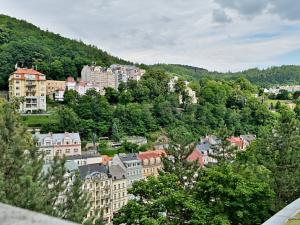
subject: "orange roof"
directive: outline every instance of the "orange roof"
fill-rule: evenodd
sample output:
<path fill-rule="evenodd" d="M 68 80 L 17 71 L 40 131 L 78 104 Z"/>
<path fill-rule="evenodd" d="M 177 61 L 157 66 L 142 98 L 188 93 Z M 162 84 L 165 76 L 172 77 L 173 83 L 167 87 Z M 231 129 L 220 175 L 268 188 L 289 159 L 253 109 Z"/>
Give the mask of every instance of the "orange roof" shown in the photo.
<path fill-rule="evenodd" d="M 197 161 L 200 166 L 204 166 L 204 162 L 202 153 L 196 149 L 188 156 L 187 161 L 194 162 L 192 161 Z"/>
<path fill-rule="evenodd" d="M 33 69 L 22 68 L 18 68 L 14 73 L 15 74 L 24 74 L 39 75 L 43 75 L 43 74 Z"/>
<path fill-rule="evenodd" d="M 237 145 L 238 147 L 243 148 L 243 144 L 244 144 L 243 140 L 239 137 L 235 137 L 233 136 L 229 138 L 226 140 L 233 144 Z"/>
<path fill-rule="evenodd" d="M 113 158 L 106 155 L 102 155 L 102 162 L 105 166 L 109 161 L 113 160 L 111 159 Z"/>
<path fill-rule="evenodd" d="M 138 155 L 138 156 L 141 160 L 160 157 L 167 154 L 166 153 L 164 150 L 154 150 L 152 151 L 140 152 Z"/>

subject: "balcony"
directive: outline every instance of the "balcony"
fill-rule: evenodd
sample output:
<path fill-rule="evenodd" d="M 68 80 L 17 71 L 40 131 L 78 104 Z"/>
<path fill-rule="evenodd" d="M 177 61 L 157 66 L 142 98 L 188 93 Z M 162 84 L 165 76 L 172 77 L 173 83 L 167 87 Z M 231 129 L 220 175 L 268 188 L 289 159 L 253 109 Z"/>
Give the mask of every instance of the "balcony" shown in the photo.
<path fill-rule="evenodd" d="M 34 83 L 26 83 L 26 87 L 35 87 L 37 85 Z"/>
<path fill-rule="evenodd" d="M 63 220 L 49 216 L 38 213 L 23 209 L 4 204 L 0 203 L 0 224 L 3 225 L 11 225 L 15 224 L 22 225 L 38 225 L 42 224 L 47 225 L 80 225 L 74 223 Z"/>
<path fill-rule="evenodd" d="M 300 198 L 299 198 L 278 212 L 273 216 L 261 225 L 293 225 L 300 224 Z"/>

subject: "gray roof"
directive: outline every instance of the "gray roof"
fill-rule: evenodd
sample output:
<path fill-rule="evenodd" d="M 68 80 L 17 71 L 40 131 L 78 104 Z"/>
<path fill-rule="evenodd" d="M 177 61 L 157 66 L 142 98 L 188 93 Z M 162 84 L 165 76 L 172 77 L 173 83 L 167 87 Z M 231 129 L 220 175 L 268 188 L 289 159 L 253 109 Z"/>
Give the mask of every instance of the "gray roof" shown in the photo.
<path fill-rule="evenodd" d="M 94 158 L 102 156 L 99 154 L 95 155 L 79 155 L 67 156 L 67 160 L 72 160 L 81 159 Z"/>
<path fill-rule="evenodd" d="M 68 159 L 65 163 L 65 169 L 69 172 L 74 172 L 78 171 L 78 166 L 74 161 L 70 161 Z M 51 163 L 45 163 L 42 168 L 42 172 L 43 174 L 47 174 L 51 168 Z"/>
<path fill-rule="evenodd" d="M 126 173 L 120 165 L 110 165 L 109 168 L 110 173 L 113 179 L 116 180 L 121 179 L 125 179 L 126 177 Z"/>
<path fill-rule="evenodd" d="M 37 139 L 40 143 L 41 142 L 46 138 L 50 138 L 54 140 L 55 142 L 60 141 L 62 142 L 65 137 L 69 137 L 73 140 L 79 140 L 80 142 L 80 137 L 79 133 L 69 133 L 65 132 L 67 133 L 53 133 L 41 134 L 39 133 L 33 134 L 33 137 Z"/>
<path fill-rule="evenodd" d="M 65 163 L 65 167 L 67 171 L 72 172 L 78 171 L 78 166 L 75 162 L 71 160 L 67 160 Z"/>
<path fill-rule="evenodd" d="M 241 138 L 250 143 L 251 142 L 255 140 L 256 138 L 256 136 L 251 134 L 247 134 L 249 135 L 240 135 Z"/>
<path fill-rule="evenodd" d="M 85 179 L 87 175 L 89 175 L 95 172 L 103 173 L 108 174 L 108 170 L 106 166 L 102 165 L 97 163 L 98 164 L 92 164 L 80 166 L 78 167 L 80 172 L 81 179 Z"/>
<path fill-rule="evenodd" d="M 124 164 L 124 162 L 133 161 L 140 161 L 137 154 L 135 153 L 129 153 L 127 154 L 122 153 L 118 154 L 118 155 L 120 159 Z"/>

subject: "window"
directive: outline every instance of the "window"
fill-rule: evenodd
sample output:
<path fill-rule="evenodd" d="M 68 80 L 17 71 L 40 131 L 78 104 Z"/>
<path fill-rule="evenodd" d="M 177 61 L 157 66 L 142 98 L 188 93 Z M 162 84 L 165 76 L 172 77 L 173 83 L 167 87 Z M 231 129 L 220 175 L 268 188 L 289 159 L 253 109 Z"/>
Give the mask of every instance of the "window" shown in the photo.
<path fill-rule="evenodd" d="M 125 197 L 125 192 L 123 192 L 123 197 Z"/>
<path fill-rule="evenodd" d="M 118 184 L 118 189 L 120 189 L 120 184 Z"/>
<path fill-rule="evenodd" d="M 74 152 L 77 153 L 78 151 L 78 149 L 74 149 Z"/>
<path fill-rule="evenodd" d="M 123 182 L 122 187 L 125 188 L 125 183 L 124 184 Z"/>
<path fill-rule="evenodd" d="M 116 185 L 114 185 L 114 190 L 116 190 Z"/>
<path fill-rule="evenodd" d="M 16 84 L 19 84 L 21 82 L 18 80 L 16 80 Z"/>
<path fill-rule="evenodd" d="M 21 88 L 17 87 L 16 86 L 16 90 L 19 90 Z"/>
<path fill-rule="evenodd" d="M 70 153 L 70 149 L 66 149 L 66 153 Z"/>
<path fill-rule="evenodd" d="M 116 194 L 114 194 L 114 199 L 116 199 Z"/>

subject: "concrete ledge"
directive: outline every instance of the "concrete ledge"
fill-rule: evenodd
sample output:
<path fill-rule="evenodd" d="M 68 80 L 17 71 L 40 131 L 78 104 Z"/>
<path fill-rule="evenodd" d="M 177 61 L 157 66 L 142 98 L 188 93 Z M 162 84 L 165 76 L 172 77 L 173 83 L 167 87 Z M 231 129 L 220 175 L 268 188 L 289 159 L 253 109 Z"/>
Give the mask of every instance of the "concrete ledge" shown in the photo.
<path fill-rule="evenodd" d="M 23 209 L 0 203 L 0 224 L 3 225 L 79 225 L 74 223 L 59 219 L 39 213 L 38 213 Z"/>
<path fill-rule="evenodd" d="M 284 225 L 288 220 L 289 219 L 296 215 L 299 211 L 300 213 L 300 198 L 299 198 L 278 212 L 273 216 L 261 225 Z M 300 221 L 299 222 L 300 224 Z"/>

